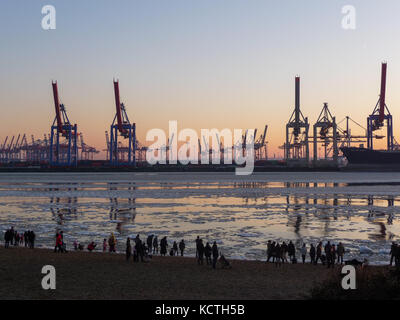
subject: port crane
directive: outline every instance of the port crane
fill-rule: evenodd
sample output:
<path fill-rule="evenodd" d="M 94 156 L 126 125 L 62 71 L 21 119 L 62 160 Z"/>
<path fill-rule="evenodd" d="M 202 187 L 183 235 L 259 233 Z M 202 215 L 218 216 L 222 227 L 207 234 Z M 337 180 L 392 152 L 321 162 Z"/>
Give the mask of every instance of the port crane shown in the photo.
<path fill-rule="evenodd" d="M 385 101 L 386 97 L 386 85 L 387 63 L 383 61 L 381 68 L 381 80 L 380 95 L 377 103 L 371 115 L 368 116 L 367 121 L 367 143 L 368 149 L 373 149 L 373 142 L 374 138 L 382 138 L 384 137 L 373 135 L 374 131 L 378 130 L 383 127 L 386 121 L 387 132 L 386 136 L 387 140 L 387 150 L 394 150 L 393 122 L 393 120 Z"/>
<path fill-rule="evenodd" d="M 286 126 L 286 141 L 284 146 L 285 152 L 285 156 L 286 160 L 292 159 L 299 160 L 305 160 L 308 164 L 309 156 L 309 138 L 308 134 L 309 130 L 309 125 L 308 118 L 304 117 L 300 109 L 300 77 L 296 75 L 295 80 L 295 108 Z"/>
<path fill-rule="evenodd" d="M 130 122 L 124 104 L 120 102 L 119 82 L 114 80 L 114 93 L 115 97 L 116 113 L 110 128 L 109 155 L 109 161 L 112 166 L 117 166 L 121 164 L 128 165 L 136 166 L 136 124 Z M 128 147 L 122 147 L 118 140 L 118 137 L 128 140 Z M 125 157 L 122 157 L 121 153 L 122 149 L 127 155 L 127 161 L 125 161 Z"/>
<path fill-rule="evenodd" d="M 78 134 L 77 129 L 77 124 L 71 124 L 67 115 L 64 104 L 60 104 L 58 90 L 58 86 L 56 81 L 52 81 L 52 86 L 56 116 L 51 127 L 50 142 L 50 152 L 49 159 L 50 165 L 61 166 L 77 166 L 78 156 L 78 149 L 77 138 Z"/>

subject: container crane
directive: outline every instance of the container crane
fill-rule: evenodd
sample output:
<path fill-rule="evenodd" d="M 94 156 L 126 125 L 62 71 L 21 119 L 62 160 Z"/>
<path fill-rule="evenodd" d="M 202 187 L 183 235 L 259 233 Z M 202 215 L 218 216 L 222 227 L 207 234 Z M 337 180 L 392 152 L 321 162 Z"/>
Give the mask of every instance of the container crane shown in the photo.
<path fill-rule="evenodd" d="M 64 166 L 77 166 L 78 157 L 77 130 L 77 124 L 71 124 L 67 115 L 64 105 L 59 103 L 59 99 L 57 82 L 52 82 L 53 93 L 56 116 L 51 127 L 50 144 L 50 154 L 49 161 L 51 165 Z"/>
<path fill-rule="evenodd" d="M 383 61 L 381 68 L 381 80 L 380 95 L 377 103 L 374 109 L 372 114 L 367 118 L 367 143 L 368 149 L 373 149 L 373 141 L 376 136 L 374 136 L 373 132 L 383 127 L 386 119 L 387 133 L 387 150 L 394 150 L 393 124 L 393 120 L 389 110 L 386 104 L 385 98 L 386 94 L 386 85 L 387 63 Z M 385 115 L 385 111 L 387 112 Z"/>
<path fill-rule="evenodd" d="M 116 113 L 110 128 L 109 158 L 111 165 L 116 166 L 120 164 L 131 165 L 136 166 L 136 123 L 130 123 L 124 104 L 120 102 L 119 82 L 114 80 L 114 93 L 115 97 Z M 124 160 L 125 157 L 120 158 L 121 150 L 121 145 L 118 140 L 118 137 L 122 137 L 124 139 L 128 139 L 128 146 L 126 150 L 128 154 L 126 163 Z"/>

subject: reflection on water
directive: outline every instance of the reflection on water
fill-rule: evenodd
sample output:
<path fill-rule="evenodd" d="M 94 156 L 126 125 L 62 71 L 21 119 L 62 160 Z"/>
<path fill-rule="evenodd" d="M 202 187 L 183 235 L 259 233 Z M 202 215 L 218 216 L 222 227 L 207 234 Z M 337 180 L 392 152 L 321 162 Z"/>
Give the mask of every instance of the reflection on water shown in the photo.
<path fill-rule="evenodd" d="M 122 227 L 129 223 L 133 223 L 135 219 L 136 213 L 136 206 L 134 197 L 126 199 L 120 199 L 116 197 L 112 197 L 114 198 L 110 198 L 110 221 L 114 220 L 117 221 L 116 230 L 119 234 L 124 235 L 128 232 Z M 118 185 L 115 183 L 109 183 L 109 190 L 118 190 Z M 133 185 L 128 187 L 128 191 L 134 191 L 135 189 L 134 183 Z"/>
<path fill-rule="evenodd" d="M 147 181 L 143 179 L 134 182 L 122 181 L 99 181 L 91 182 L 77 176 L 74 182 L 45 181 L 9 182 L 0 181 L 0 231 L 12 225 L 18 230 L 33 228 L 38 235 L 38 245 L 53 246 L 53 236 L 57 229 L 63 229 L 68 244 L 77 239 L 84 243 L 94 240 L 99 243 L 112 232 L 117 235 L 119 250 L 123 250 L 126 237 L 139 233 L 144 236 L 150 233 L 167 236 L 171 241 L 183 238 L 188 240 L 189 253 L 194 254 L 194 247 L 191 243 L 198 234 L 209 241 L 218 240 L 225 253 L 233 257 L 252 258 L 264 258 L 266 243 L 269 239 L 280 241 L 292 240 L 297 245 L 328 239 L 334 242 L 342 242 L 357 256 L 359 245 L 368 245 L 377 253 L 371 260 L 387 259 L 378 250 L 390 247 L 390 242 L 399 240 L 400 226 L 396 214 L 400 199 L 400 184 L 369 184 L 340 182 L 228 181 L 218 181 L 217 177 L 212 181 L 205 182 L 193 175 L 192 179 L 170 181 L 167 175 L 162 178 L 166 181 Z"/>

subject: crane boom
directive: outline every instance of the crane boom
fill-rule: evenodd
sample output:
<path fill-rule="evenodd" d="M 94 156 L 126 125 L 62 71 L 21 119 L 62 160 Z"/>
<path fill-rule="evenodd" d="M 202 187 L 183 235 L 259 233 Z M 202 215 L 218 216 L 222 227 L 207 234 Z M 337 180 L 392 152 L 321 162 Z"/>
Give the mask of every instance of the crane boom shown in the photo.
<path fill-rule="evenodd" d="M 66 136 L 66 132 L 63 128 L 63 124 L 61 116 L 61 107 L 60 107 L 58 91 L 57 81 L 53 82 L 52 81 L 53 94 L 55 107 L 57 126 L 57 131 L 63 135 L 64 136 Z"/>
<path fill-rule="evenodd" d="M 381 82 L 380 101 L 379 121 L 381 124 L 384 120 L 385 104 L 386 82 L 386 79 L 387 63 L 382 63 L 381 76 Z"/>
<path fill-rule="evenodd" d="M 268 125 L 265 125 L 264 131 L 262 139 L 262 141 L 261 145 L 264 145 L 267 131 Z"/>
<path fill-rule="evenodd" d="M 120 97 L 119 90 L 119 85 L 118 81 L 114 81 L 114 91 L 115 95 L 116 111 L 118 126 L 118 130 L 122 135 L 126 135 L 127 134 L 127 130 L 123 128 L 122 114 L 121 109 Z"/>

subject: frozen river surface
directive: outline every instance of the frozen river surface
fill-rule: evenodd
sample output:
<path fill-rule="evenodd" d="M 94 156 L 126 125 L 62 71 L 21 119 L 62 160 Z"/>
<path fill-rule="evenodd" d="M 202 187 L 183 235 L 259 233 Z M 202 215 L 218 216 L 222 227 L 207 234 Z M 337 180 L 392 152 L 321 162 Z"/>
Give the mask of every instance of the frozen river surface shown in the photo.
<path fill-rule="evenodd" d="M 294 241 L 297 246 L 329 240 L 336 244 L 341 241 L 349 252 L 346 257 L 366 258 L 373 263 L 387 263 L 391 241 L 399 241 L 400 227 L 398 210 L 400 202 L 400 173 L 316 173 L 256 173 L 251 176 L 241 177 L 228 173 L 50 173 L 0 174 L 0 234 L 3 240 L 3 232 L 12 225 L 18 231 L 33 229 L 37 234 L 37 246 L 52 247 L 56 230 L 64 230 L 66 244 L 70 247 L 75 239 L 86 245 L 89 241 L 96 241 L 100 248 L 102 240 L 112 232 L 117 236 L 119 250 L 123 251 L 126 237 L 135 237 L 138 232 L 144 240 L 149 233 L 168 237 L 169 243 L 185 238 L 189 254 L 194 255 L 194 240 L 198 235 L 206 241 L 217 241 L 223 253 L 232 258 L 253 259 L 264 259 L 267 240 L 282 241 Z M 368 255 L 360 254 L 360 246 L 371 248 L 373 253 Z"/>

